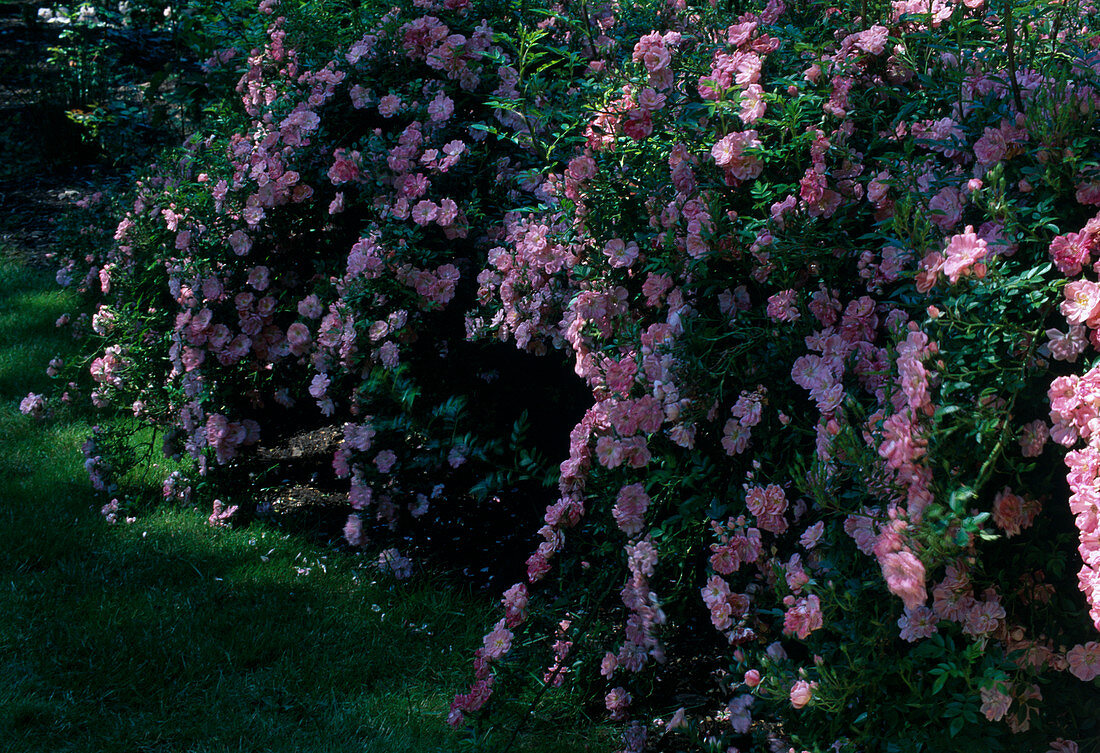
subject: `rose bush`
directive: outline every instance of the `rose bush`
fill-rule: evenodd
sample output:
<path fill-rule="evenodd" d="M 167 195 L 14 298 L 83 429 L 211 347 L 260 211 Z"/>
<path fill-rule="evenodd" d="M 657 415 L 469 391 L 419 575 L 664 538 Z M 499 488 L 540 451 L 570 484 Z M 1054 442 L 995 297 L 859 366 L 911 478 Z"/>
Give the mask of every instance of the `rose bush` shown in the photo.
<path fill-rule="evenodd" d="M 319 39 L 308 12 L 262 2 L 263 37 L 249 53 L 220 50 L 208 63 L 211 77 L 234 75 L 240 108 L 140 185 L 111 242 L 64 260 L 58 281 L 75 281 L 96 297 L 83 379 L 96 404 L 123 407 L 169 431 L 165 450 L 194 458 L 193 486 L 173 475 L 165 494 L 223 499 L 251 473 L 249 450 L 268 436 L 328 422 L 343 427 L 332 467 L 348 484 L 347 542 L 381 549 L 384 566 L 404 576 L 412 565 L 396 546 L 419 519 L 448 517 L 448 498 L 487 498 L 524 478 L 557 483 L 523 579 L 510 587 L 474 661 L 474 683 L 453 700 L 450 721 L 492 719 L 492 695 L 537 678 L 543 691 L 571 683 L 622 725 L 627 751 L 695 744 L 714 750 L 1069 750 L 1100 735 L 1094 715 L 1100 659 L 1096 352 L 1099 346 L 1100 146 L 1095 133 L 1100 61 L 1092 6 L 925 2 L 839 8 L 774 0 L 751 11 L 699 6 L 507 8 L 495 3 L 421 2 L 338 27 L 337 39 Z M 498 384 L 484 378 L 503 341 L 550 364 L 568 362 L 584 388 L 562 463 L 527 446 Z M 88 467 L 111 497 L 113 462 L 92 443 Z M 35 395 L 25 412 L 41 415 L 48 405 Z"/>

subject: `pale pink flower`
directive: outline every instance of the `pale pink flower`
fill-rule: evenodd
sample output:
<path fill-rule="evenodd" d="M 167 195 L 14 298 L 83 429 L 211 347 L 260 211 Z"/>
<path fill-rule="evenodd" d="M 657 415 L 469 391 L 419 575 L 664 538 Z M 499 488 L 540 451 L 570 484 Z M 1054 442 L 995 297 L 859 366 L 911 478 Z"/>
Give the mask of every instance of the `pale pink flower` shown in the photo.
<path fill-rule="evenodd" d="M 824 521 L 819 521 L 805 530 L 800 538 L 800 544 L 808 550 L 815 548 L 824 532 Z"/>
<path fill-rule="evenodd" d="M 1089 205 L 1100 205 L 1100 180 L 1094 180 L 1090 182 L 1082 182 L 1078 184 L 1075 196 L 1078 202 Z"/>
<path fill-rule="evenodd" d="M 1088 263 L 1090 257 L 1089 238 L 1083 233 L 1069 233 L 1057 236 L 1050 242 L 1049 253 L 1057 268 L 1067 276 L 1075 276 L 1080 273 L 1083 265 Z"/>
<path fill-rule="evenodd" d="M 798 595 L 804 586 L 809 583 L 810 578 L 803 568 L 800 553 L 794 553 L 784 566 L 785 570 L 785 578 L 788 586 L 793 594 Z"/>
<path fill-rule="evenodd" d="M 402 102 L 401 98 L 395 95 L 389 94 L 382 97 L 378 104 L 378 112 L 384 117 L 389 118 L 396 114 L 402 107 Z"/>
<path fill-rule="evenodd" d="M 397 580 L 404 580 L 412 576 L 412 562 L 395 548 L 390 548 L 380 553 L 379 558 L 379 566 L 384 570 L 390 571 Z"/>
<path fill-rule="evenodd" d="M 625 547 L 628 560 L 628 565 L 632 573 L 636 573 L 646 577 L 652 576 L 658 559 L 658 552 L 649 539 Z"/>
<path fill-rule="evenodd" d="M 390 472 L 396 463 L 396 454 L 391 450 L 386 449 L 378 453 L 374 461 L 380 473 L 386 474 Z"/>
<path fill-rule="evenodd" d="M 318 399 L 324 397 L 331 382 L 326 373 L 319 373 L 313 377 L 309 389 L 310 395 Z"/>
<path fill-rule="evenodd" d="M 1064 333 L 1055 328 L 1048 329 L 1044 332 L 1048 339 L 1046 347 L 1053 359 L 1074 363 L 1088 345 L 1087 331 L 1084 325 L 1076 324 L 1070 326 L 1069 331 Z"/>
<path fill-rule="evenodd" d="M 363 109 L 371 102 L 371 95 L 369 91 L 360 85 L 356 84 L 349 89 L 349 97 L 352 103 L 353 109 Z"/>
<path fill-rule="evenodd" d="M 756 517 L 759 528 L 777 534 L 781 534 L 787 530 L 787 522 L 783 516 L 789 504 L 782 488 L 775 484 L 771 484 L 766 487 L 754 486 L 748 489 L 746 495 L 746 504 L 751 513 Z"/>
<path fill-rule="evenodd" d="M 1066 285 L 1064 289 L 1065 300 L 1060 304 L 1060 309 L 1070 324 L 1086 324 L 1095 329 L 1100 323 L 1100 284 L 1087 280 L 1077 280 Z"/>
<path fill-rule="evenodd" d="M 752 719 L 749 709 L 755 700 L 753 696 L 749 694 L 742 694 L 729 702 L 727 709 L 730 715 L 729 722 L 733 731 L 739 734 L 746 734 L 749 730 L 751 725 Z"/>
<path fill-rule="evenodd" d="M 212 512 L 207 521 L 209 525 L 216 526 L 227 526 L 232 517 L 239 511 L 239 505 L 232 505 L 227 507 L 220 499 L 213 500 Z"/>
<path fill-rule="evenodd" d="M 517 583 L 503 593 L 502 601 L 506 614 L 506 624 L 513 626 L 517 625 L 526 619 L 528 603 L 528 592 L 525 584 Z"/>
<path fill-rule="evenodd" d="M 327 173 L 329 178 L 333 185 L 340 185 L 347 182 L 356 180 L 360 177 L 361 155 L 358 151 L 339 148 L 333 152 L 334 161 Z"/>
<path fill-rule="evenodd" d="M 410 211 L 410 217 L 414 223 L 420 226 L 426 226 L 437 218 L 439 209 L 434 202 L 427 200 L 420 200 Z"/>
<path fill-rule="evenodd" d="M 663 108 L 666 102 L 666 96 L 657 92 L 651 87 L 647 87 L 640 92 L 638 96 L 638 104 L 640 108 L 648 112 L 655 112 Z"/>
<path fill-rule="evenodd" d="M 613 721 L 620 721 L 626 718 L 626 712 L 632 700 L 631 696 L 623 687 L 616 687 L 605 696 L 605 705 L 608 710 Z"/>
<path fill-rule="evenodd" d="M 1007 151 L 1007 147 L 1002 130 L 986 127 L 982 135 L 974 144 L 974 151 L 977 162 L 983 166 L 989 166 L 1003 159 Z"/>
<path fill-rule="evenodd" d="M 251 248 L 252 244 L 251 240 L 247 234 L 241 230 L 236 230 L 229 236 L 228 240 L 232 249 L 236 255 L 241 256 L 246 255 Z"/>
<path fill-rule="evenodd" d="M 968 275 L 972 270 L 977 271 L 974 266 L 988 255 L 987 243 L 978 237 L 971 226 L 967 226 L 964 233 L 953 236 L 949 241 L 944 253 L 945 258 L 943 269 L 951 283 L 955 283 L 963 276 Z"/>
<path fill-rule="evenodd" d="M 454 111 L 454 102 L 440 91 L 428 106 L 428 111 L 430 118 L 433 122 L 443 122 L 449 119 Z"/>
<path fill-rule="evenodd" d="M 897 622 L 900 629 L 899 637 L 909 642 L 914 642 L 930 637 L 937 632 L 937 619 L 932 609 L 923 604 L 911 609 L 906 609 Z"/>
<path fill-rule="evenodd" d="M 1041 419 L 1036 419 L 1021 428 L 1020 444 L 1023 457 L 1038 457 L 1042 452 L 1050 433 L 1046 422 Z"/>
<path fill-rule="evenodd" d="M 46 398 L 42 395 L 31 392 L 21 400 L 19 408 L 24 415 L 29 415 L 37 418 L 44 415 L 46 406 Z"/>
<path fill-rule="evenodd" d="M 634 62 L 641 62 L 649 73 L 656 73 L 666 68 L 671 61 L 671 51 L 666 47 L 664 35 L 655 31 L 642 37 L 636 44 L 633 50 L 632 58 Z"/>
<path fill-rule="evenodd" d="M 914 609 L 924 603 L 927 597 L 925 582 L 925 569 L 923 563 L 910 551 L 902 550 L 883 554 L 879 559 L 884 578 L 890 591 L 901 598 L 907 609 Z"/>
<path fill-rule="evenodd" d="M 291 353 L 297 356 L 305 354 L 308 350 L 312 342 L 310 331 L 302 322 L 296 322 L 289 325 L 286 335 L 287 342 Z"/>
<path fill-rule="evenodd" d="M 612 515 L 620 529 L 629 536 L 635 536 L 644 529 L 644 516 L 649 505 L 650 499 L 641 483 L 636 483 L 621 487 L 617 496 L 616 503 L 612 511 Z"/>
<path fill-rule="evenodd" d="M 632 241 L 625 243 L 622 239 L 616 238 L 609 241 L 605 246 L 603 250 L 604 255 L 608 257 L 609 264 L 613 267 L 618 268 L 626 268 L 631 266 L 639 256 L 639 248 L 636 242 Z"/>
<path fill-rule="evenodd" d="M 391 369 L 395 368 L 398 364 L 400 359 L 399 348 L 395 342 L 391 341 L 386 341 L 378 350 L 379 359 L 386 368 Z"/>
<path fill-rule="evenodd" d="M 747 180 L 758 177 L 762 173 L 763 165 L 755 155 L 745 154 L 745 149 L 758 149 L 763 145 L 754 129 L 742 132 L 734 132 L 727 135 L 717 142 L 712 148 L 711 153 L 717 165 L 724 168 L 735 178 L 739 180 Z"/>
<path fill-rule="evenodd" d="M 666 725 L 666 729 L 670 730 L 687 729 L 688 725 L 685 718 L 686 714 L 686 707 L 680 707 L 669 720 Z"/>
<path fill-rule="evenodd" d="M 747 449 L 751 436 L 751 429 L 745 426 L 736 420 L 731 418 L 725 423 L 721 444 L 727 455 L 731 456 L 742 453 Z"/>
<path fill-rule="evenodd" d="M 700 591 L 705 604 L 710 608 L 714 605 L 724 601 L 730 596 L 730 590 L 727 582 L 721 576 L 715 575 L 709 578 L 706 585 Z"/>
<path fill-rule="evenodd" d="M 440 203 L 435 221 L 441 226 L 445 228 L 454 224 L 459 215 L 458 207 L 455 201 L 450 198 L 444 198 Z"/>
<path fill-rule="evenodd" d="M 513 635 L 505 626 L 505 620 L 502 619 L 495 625 L 493 630 L 483 638 L 485 658 L 490 660 L 499 659 L 510 651 L 512 643 Z"/>
<path fill-rule="evenodd" d="M 962 216 L 962 208 L 965 196 L 955 187 L 946 187 L 933 196 L 929 203 L 930 217 L 931 222 L 941 230 L 946 232 L 958 224 Z"/>
<path fill-rule="evenodd" d="M 618 666 L 618 657 L 613 653 L 607 651 L 601 662 L 600 674 L 605 677 L 610 678 L 614 673 Z"/>
<path fill-rule="evenodd" d="M 880 25 L 874 25 L 871 28 L 859 33 L 855 42 L 855 46 L 872 55 L 879 55 L 883 53 L 889 34 L 888 29 Z"/>
<path fill-rule="evenodd" d="M 794 708 L 803 708 L 809 703 L 817 686 L 816 682 L 812 683 L 804 680 L 797 680 L 791 688 L 789 695 L 790 702 Z"/>
<path fill-rule="evenodd" d="M 1082 681 L 1090 682 L 1100 675 L 1100 643 L 1093 641 L 1076 645 L 1067 652 L 1066 657 L 1070 673 Z"/>
<path fill-rule="evenodd" d="M 623 447 L 621 442 L 609 435 L 604 435 L 599 438 L 596 443 L 595 450 L 598 462 L 605 467 L 610 469 L 617 467 L 623 463 Z"/>
<path fill-rule="evenodd" d="M 998 687 L 992 688 L 981 688 L 980 695 L 982 701 L 981 710 L 983 714 L 990 721 L 1000 721 L 1007 712 L 1012 700 L 1010 696 L 1005 693 Z"/>
<path fill-rule="evenodd" d="M 344 538 L 351 547 L 358 547 L 365 542 L 361 517 L 355 513 L 349 516 L 343 531 Z"/>
<path fill-rule="evenodd" d="M 963 616 L 962 622 L 963 632 L 968 635 L 978 637 L 994 633 L 1007 614 L 996 595 L 987 592 L 988 598 L 981 600 L 971 599 L 968 603 L 966 612 Z"/>
<path fill-rule="evenodd" d="M 890 187 L 891 174 L 887 171 L 881 171 L 869 182 L 866 196 L 868 201 L 873 204 L 876 208 L 882 208 L 886 206 L 888 202 L 888 194 Z"/>
<path fill-rule="evenodd" d="M 260 266 L 252 268 L 249 272 L 247 280 L 248 284 L 256 290 L 260 292 L 266 290 L 270 283 L 270 271 L 266 266 Z"/>

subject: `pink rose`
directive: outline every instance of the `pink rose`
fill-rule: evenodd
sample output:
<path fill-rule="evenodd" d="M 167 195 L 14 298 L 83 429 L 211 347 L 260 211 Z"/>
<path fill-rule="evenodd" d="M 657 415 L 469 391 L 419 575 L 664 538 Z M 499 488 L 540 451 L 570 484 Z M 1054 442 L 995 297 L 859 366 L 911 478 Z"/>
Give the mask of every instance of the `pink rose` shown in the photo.
<path fill-rule="evenodd" d="M 810 701 L 817 683 L 811 683 L 804 680 L 798 680 L 793 685 L 790 692 L 790 702 L 794 708 L 804 708 Z"/>

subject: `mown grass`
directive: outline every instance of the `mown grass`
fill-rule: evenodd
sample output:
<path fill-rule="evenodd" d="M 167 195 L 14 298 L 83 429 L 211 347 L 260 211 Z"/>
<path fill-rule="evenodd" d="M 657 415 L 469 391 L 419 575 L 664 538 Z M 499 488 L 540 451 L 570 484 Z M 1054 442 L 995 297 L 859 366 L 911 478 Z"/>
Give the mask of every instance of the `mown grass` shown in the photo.
<path fill-rule="evenodd" d="M 6 259 L 0 263 L 0 572 L 0 749 L 13 752 L 66 751 L 296 751 L 405 753 L 501 749 L 512 731 L 503 727 L 486 736 L 452 731 L 443 723 L 451 696 L 469 682 L 470 656 L 493 606 L 485 598 L 456 591 L 428 575 L 401 587 L 379 577 L 365 558 L 313 547 L 276 528 L 219 529 L 208 526 L 202 512 L 161 507 L 131 524 L 108 526 L 98 512 L 83 470 L 79 446 L 90 426 L 73 411 L 38 423 L 18 413 L 21 396 L 47 386 L 43 368 L 50 357 L 71 347 L 52 323 L 72 303 L 47 275 Z M 532 725 L 512 749 L 523 751 L 610 750 L 614 744 L 609 732 L 577 719 L 561 725 Z"/>

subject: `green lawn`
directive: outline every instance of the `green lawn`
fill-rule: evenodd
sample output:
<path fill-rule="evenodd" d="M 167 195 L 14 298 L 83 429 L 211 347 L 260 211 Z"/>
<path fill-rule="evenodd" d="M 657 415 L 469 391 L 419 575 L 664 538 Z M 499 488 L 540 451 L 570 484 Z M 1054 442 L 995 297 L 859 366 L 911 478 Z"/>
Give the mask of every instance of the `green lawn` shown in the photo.
<path fill-rule="evenodd" d="M 201 511 L 160 508 L 130 524 L 106 525 L 88 486 L 79 447 L 89 430 L 88 419 L 66 414 L 39 423 L 19 414 L 18 402 L 28 391 L 46 388 L 45 363 L 69 345 L 52 324 L 72 303 L 48 275 L 4 258 L 0 263 L 0 496 L 0 751 L 21 751 L 325 751 L 407 752 L 501 750 L 512 733 L 506 725 L 479 737 L 451 730 L 443 723 L 451 697 L 469 681 L 471 651 L 480 643 L 480 629 L 496 615 L 491 600 L 458 592 L 441 578 L 423 576 L 408 586 L 378 577 L 366 558 L 316 548 L 271 526 L 232 530 L 209 527 Z M 512 749 L 524 751 L 613 750 L 616 739 L 606 730 L 575 719 L 531 725 Z"/>

